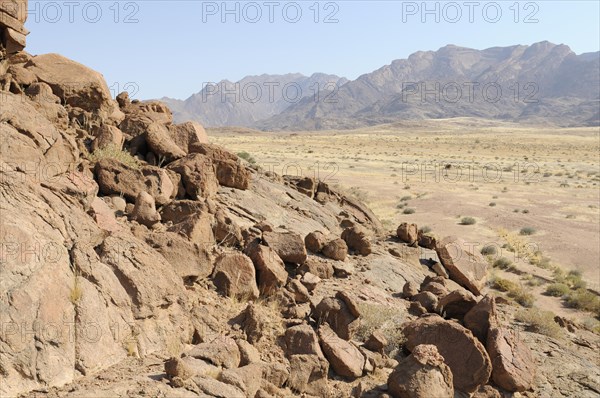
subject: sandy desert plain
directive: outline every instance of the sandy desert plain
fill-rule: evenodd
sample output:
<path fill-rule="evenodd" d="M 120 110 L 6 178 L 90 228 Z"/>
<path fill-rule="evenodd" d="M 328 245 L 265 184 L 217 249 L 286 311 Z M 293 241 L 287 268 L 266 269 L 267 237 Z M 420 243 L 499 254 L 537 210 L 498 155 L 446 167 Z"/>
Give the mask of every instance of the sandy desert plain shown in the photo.
<path fill-rule="evenodd" d="M 485 250 L 491 265 L 489 286 L 534 306 L 579 321 L 595 322 L 590 312 L 575 310 L 562 293 L 547 294 L 548 286 L 575 291 L 585 286 L 591 295 L 600 293 L 600 131 L 597 127 L 565 128 L 524 125 L 468 118 L 410 121 L 353 130 L 306 132 L 263 132 L 241 128 L 221 128 L 207 129 L 212 141 L 238 153 L 242 152 L 265 171 L 272 170 L 279 174 L 316 177 L 353 194 L 367 203 L 392 234 L 401 222 L 412 222 L 435 236 L 457 235 Z"/>

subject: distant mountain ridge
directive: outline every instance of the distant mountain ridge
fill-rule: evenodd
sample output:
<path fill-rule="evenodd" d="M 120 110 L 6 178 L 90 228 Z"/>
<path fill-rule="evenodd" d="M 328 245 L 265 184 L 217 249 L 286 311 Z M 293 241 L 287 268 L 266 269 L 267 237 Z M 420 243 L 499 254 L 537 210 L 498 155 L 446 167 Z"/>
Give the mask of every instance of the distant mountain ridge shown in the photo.
<path fill-rule="evenodd" d="M 183 121 L 192 120 L 198 121 L 208 127 L 231 126 L 253 126 L 260 122 L 280 113 L 288 107 L 304 98 L 314 98 L 324 90 L 336 89 L 345 84 L 348 80 L 337 76 L 320 73 L 315 73 L 309 77 L 296 73 L 297 74 L 248 76 L 237 82 L 231 82 L 226 80 L 216 83 L 206 84 L 204 88 L 184 101 L 166 98 L 160 100 L 168 104 L 173 111 L 175 120 Z"/>
<path fill-rule="evenodd" d="M 268 130 L 315 130 L 337 128 L 353 128 L 410 119 L 473 117 L 565 126 L 600 126 L 600 52 L 576 55 L 567 45 L 558 45 L 545 41 L 527 46 L 496 47 L 480 50 L 448 45 L 436 51 L 420 51 L 350 81 L 330 75 L 315 74 L 309 78 L 296 74 L 292 75 L 248 77 L 238 82 L 242 86 L 251 82 L 260 84 L 277 79 L 281 87 L 293 83 L 302 87 L 304 95 L 300 101 L 285 101 L 281 96 L 273 102 L 263 101 L 251 103 L 243 98 L 236 104 L 215 95 L 207 99 L 206 92 L 201 92 L 183 101 L 165 101 L 174 108 L 176 121 L 196 120 L 208 126 L 237 125 Z M 324 89 L 318 95 L 307 88 L 316 83 Z M 324 85 L 337 79 L 334 87 Z"/>

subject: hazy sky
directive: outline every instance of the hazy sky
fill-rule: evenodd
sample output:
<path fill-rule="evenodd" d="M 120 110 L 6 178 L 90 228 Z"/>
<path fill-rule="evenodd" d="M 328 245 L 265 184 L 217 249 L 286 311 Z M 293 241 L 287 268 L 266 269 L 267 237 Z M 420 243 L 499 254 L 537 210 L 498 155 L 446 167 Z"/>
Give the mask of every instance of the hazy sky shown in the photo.
<path fill-rule="evenodd" d="M 114 90 L 137 91 L 135 97 L 145 99 L 166 96 L 183 99 L 200 90 L 204 82 L 216 82 L 222 79 L 237 80 L 247 75 L 299 72 L 308 75 L 317 72 L 332 73 L 352 79 L 419 50 L 435 50 L 447 44 L 483 49 L 490 47 L 532 43 L 545 40 L 569 45 L 576 53 L 598 51 L 600 44 L 600 1 L 496 1 L 416 2 L 394 1 L 267 1 L 245 2 L 175 1 L 120 1 L 30 0 L 27 27 L 30 31 L 27 50 L 34 54 L 57 52 L 100 71 Z"/>

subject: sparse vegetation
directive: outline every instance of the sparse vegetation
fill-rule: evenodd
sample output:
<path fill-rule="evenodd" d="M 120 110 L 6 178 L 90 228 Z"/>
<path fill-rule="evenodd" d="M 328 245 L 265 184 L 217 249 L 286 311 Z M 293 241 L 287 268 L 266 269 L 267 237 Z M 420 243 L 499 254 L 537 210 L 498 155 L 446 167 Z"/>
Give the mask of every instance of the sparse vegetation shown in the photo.
<path fill-rule="evenodd" d="M 431 232 L 433 230 L 428 226 L 424 226 L 420 228 L 419 227 L 419 231 L 423 234 L 427 234 Z"/>
<path fill-rule="evenodd" d="M 582 310 L 591 312 L 595 313 L 597 317 L 600 317 L 600 298 L 596 295 L 583 288 L 570 292 L 566 297 L 566 302 L 568 306 Z"/>
<path fill-rule="evenodd" d="M 536 333 L 545 335 L 554 338 L 561 338 L 564 334 L 561 328 L 554 320 L 555 315 L 549 311 L 543 311 L 537 308 L 521 309 L 515 315 L 515 319 L 526 324 L 529 331 Z"/>
<path fill-rule="evenodd" d="M 497 268 L 504 270 L 512 271 L 516 270 L 516 265 L 509 259 L 505 257 L 501 257 L 497 259 L 496 259 L 493 264 L 494 267 Z"/>
<path fill-rule="evenodd" d="M 417 211 L 413 208 L 404 208 L 403 213 L 404 214 L 408 215 L 409 214 L 413 214 Z"/>
<path fill-rule="evenodd" d="M 519 234 L 524 236 L 528 236 L 532 235 L 536 233 L 536 229 L 532 227 L 524 227 L 520 230 Z"/>
<path fill-rule="evenodd" d="M 497 277 L 493 279 L 492 287 L 496 289 L 501 291 L 506 292 L 509 297 L 514 299 L 517 303 L 524 307 L 532 307 L 535 300 L 532 294 L 525 291 L 522 286 L 512 281 Z"/>
<path fill-rule="evenodd" d="M 497 250 L 496 246 L 492 245 L 486 245 L 481 249 L 480 253 L 485 256 L 492 256 L 497 254 Z"/>
<path fill-rule="evenodd" d="M 242 151 L 237 153 L 238 157 L 245 160 L 249 163 L 251 164 L 255 164 L 256 162 L 255 158 L 247 152 L 246 151 Z"/>
<path fill-rule="evenodd" d="M 490 202 L 489 205 L 491 207 L 495 207 L 496 206 L 496 202 Z"/>
<path fill-rule="evenodd" d="M 88 160 L 93 163 L 96 163 L 103 159 L 113 159 L 118 161 L 128 166 L 136 169 L 140 167 L 140 163 L 138 159 L 132 156 L 129 152 L 117 147 L 113 145 L 110 145 L 103 149 L 97 149 L 92 153 L 88 155 Z"/>
<path fill-rule="evenodd" d="M 563 283 L 554 283 L 547 286 L 545 293 L 547 295 L 555 297 L 561 297 L 567 295 L 570 291 L 570 287 Z"/>
<path fill-rule="evenodd" d="M 404 320 L 399 311 L 392 307 L 361 302 L 359 306 L 361 314 L 361 320 L 355 332 L 355 337 L 361 341 L 365 341 L 374 331 L 379 330 L 387 338 L 388 346 L 384 349 L 388 354 L 400 348 L 406 340 L 399 326 Z"/>
<path fill-rule="evenodd" d="M 476 219 L 472 217 L 463 217 L 460 223 L 463 225 L 472 225 L 476 224 Z"/>

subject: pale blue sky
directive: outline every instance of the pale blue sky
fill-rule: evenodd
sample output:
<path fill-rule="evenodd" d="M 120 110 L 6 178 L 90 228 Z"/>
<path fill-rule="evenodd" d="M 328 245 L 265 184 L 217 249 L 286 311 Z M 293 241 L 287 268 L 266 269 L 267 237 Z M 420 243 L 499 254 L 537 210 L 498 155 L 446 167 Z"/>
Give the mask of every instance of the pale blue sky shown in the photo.
<path fill-rule="evenodd" d="M 423 14 L 422 2 L 386 1 L 322 1 L 315 7 L 315 1 L 278 1 L 228 2 L 227 6 L 234 13 L 223 15 L 222 2 L 190 1 L 74 1 L 67 6 L 68 0 L 50 1 L 30 1 L 27 26 L 31 33 L 28 38 L 28 52 L 35 54 L 57 52 L 102 72 L 110 86 L 119 91 L 132 81 L 139 89 L 135 97 L 144 99 L 165 96 L 183 99 L 200 90 L 203 82 L 215 82 L 223 79 L 238 80 L 247 75 L 299 72 L 308 75 L 317 72 L 332 73 L 352 79 L 419 50 L 435 50 L 447 44 L 483 49 L 490 47 L 532 43 L 545 40 L 569 45 L 576 53 L 598 51 L 600 46 L 600 1 L 520 1 L 515 8 L 515 1 L 475 1 L 471 7 L 468 1 L 444 2 L 427 2 L 427 9 L 436 10 L 430 14 Z M 298 8 L 303 15 L 296 17 Z"/>

